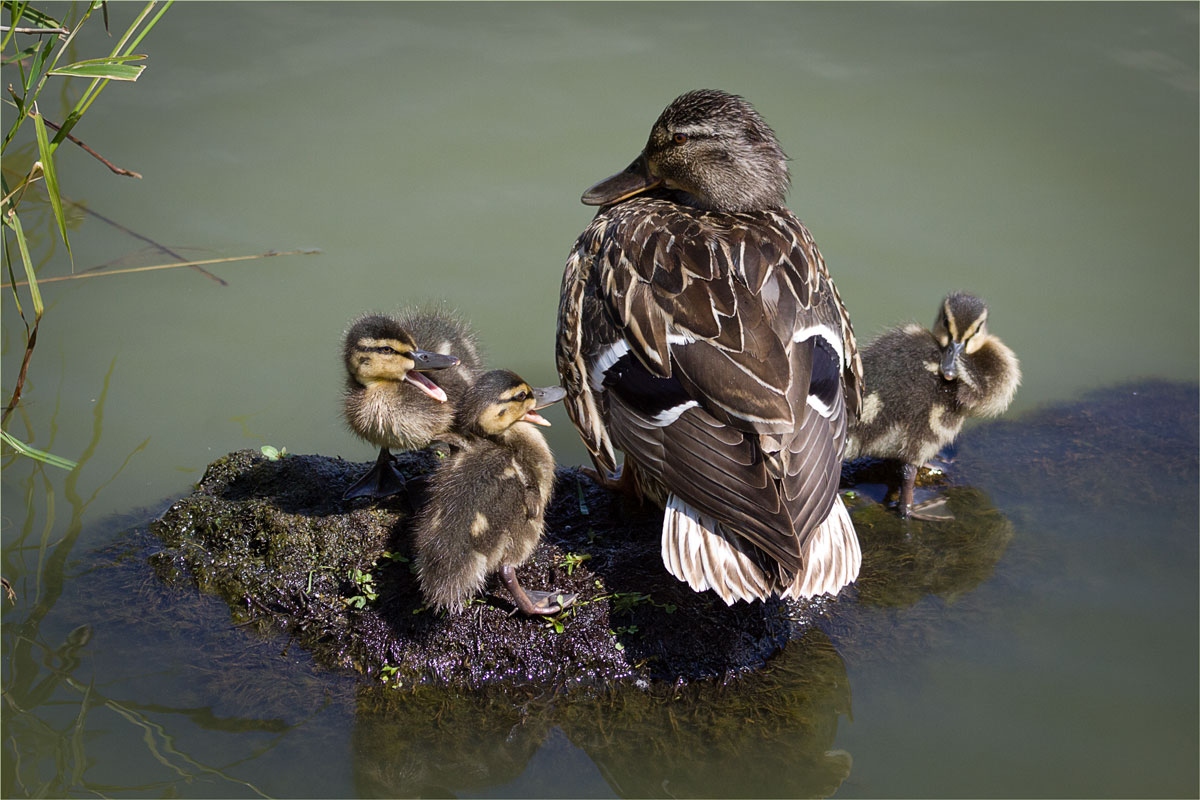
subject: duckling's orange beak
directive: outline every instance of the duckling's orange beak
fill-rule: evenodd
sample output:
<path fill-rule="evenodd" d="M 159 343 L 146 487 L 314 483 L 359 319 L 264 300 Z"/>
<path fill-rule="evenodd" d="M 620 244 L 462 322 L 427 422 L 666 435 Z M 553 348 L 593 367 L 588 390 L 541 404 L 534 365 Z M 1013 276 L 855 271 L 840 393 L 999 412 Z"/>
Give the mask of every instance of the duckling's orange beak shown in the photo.
<path fill-rule="evenodd" d="M 662 179 L 651 174 L 645 155 L 641 154 L 626 170 L 601 181 L 590 188 L 582 195 L 581 200 L 585 205 L 598 206 L 610 205 L 657 187 L 662 183 Z"/>

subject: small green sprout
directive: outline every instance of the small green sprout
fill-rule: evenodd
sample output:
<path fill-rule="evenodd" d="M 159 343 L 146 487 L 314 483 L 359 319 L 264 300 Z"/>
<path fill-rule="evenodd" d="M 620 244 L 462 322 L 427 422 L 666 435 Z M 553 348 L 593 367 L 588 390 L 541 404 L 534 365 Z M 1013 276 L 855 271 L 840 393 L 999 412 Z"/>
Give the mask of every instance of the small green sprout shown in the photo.
<path fill-rule="evenodd" d="M 346 605 L 358 609 L 364 608 L 368 602 L 372 602 L 377 599 L 378 595 L 374 582 L 374 576 L 355 567 L 349 574 L 350 579 L 355 583 L 361 593 L 345 600 Z"/>
<path fill-rule="evenodd" d="M 628 625 L 626 626 L 620 626 L 610 630 L 610 634 L 614 636 L 631 635 L 638 633 L 638 626 L 634 625 Z M 617 640 L 614 644 L 615 648 L 619 651 L 623 651 L 625 648 L 624 644 Z"/>
<path fill-rule="evenodd" d="M 565 630 L 565 624 L 575 613 L 576 609 L 581 604 L 577 604 L 561 610 L 557 614 L 541 617 L 543 624 L 548 628 L 554 631 L 555 634 L 562 634 Z"/>
<path fill-rule="evenodd" d="M 560 565 L 566 568 L 568 576 L 573 575 L 575 569 L 585 561 L 589 560 L 592 556 L 589 554 L 583 554 L 569 553 L 564 556 L 563 562 Z"/>
<path fill-rule="evenodd" d="M 579 511 L 581 515 L 586 516 L 590 515 L 590 510 L 586 501 L 583 490 L 582 484 L 577 475 L 576 480 L 576 485 Z"/>
<path fill-rule="evenodd" d="M 664 611 L 664 613 L 671 614 L 676 610 L 677 606 L 670 603 L 661 603 L 654 601 L 650 595 L 638 592 L 617 592 L 612 594 L 613 606 L 613 612 L 618 613 L 632 611 L 635 607 L 647 603 Z"/>
<path fill-rule="evenodd" d="M 270 445 L 265 445 L 260 448 L 263 455 L 270 461 L 278 461 L 288 456 L 289 454 L 286 448 L 277 449 Z"/>

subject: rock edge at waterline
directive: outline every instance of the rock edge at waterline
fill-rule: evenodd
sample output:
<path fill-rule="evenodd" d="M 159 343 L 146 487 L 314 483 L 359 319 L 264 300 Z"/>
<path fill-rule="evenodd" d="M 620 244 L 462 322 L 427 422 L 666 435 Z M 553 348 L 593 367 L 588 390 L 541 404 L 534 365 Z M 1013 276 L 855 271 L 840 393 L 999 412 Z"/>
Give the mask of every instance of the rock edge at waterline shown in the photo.
<path fill-rule="evenodd" d="M 516 613 L 499 581 L 460 614 L 446 614 L 425 608 L 411 567 L 410 508 L 402 495 L 377 503 L 341 500 L 341 495 L 368 466 L 322 456 L 290 454 L 273 460 L 255 451 L 238 451 L 211 463 L 193 494 L 175 503 L 152 527 L 166 547 L 154 559 L 159 575 L 172 580 L 188 575 L 203 590 L 226 600 L 237 622 L 284 631 L 328 667 L 347 668 L 398 683 L 429 683 L 467 687 L 494 685 L 593 685 L 617 680 L 685 682 L 705 678 L 723 678 L 762 666 L 829 601 L 806 604 L 778 601 L 727 606 L 711 592 L 697 593 L 665 572 L 659 552 L 660 512 L 632 506 L 597 486 L 579 469 L 559 467 L 543 543 L 518 573 L 525 587 L 578 594 L 574 607 L 551 619 L 531 619 Z M 416 498 L 437 457 L 431 450 L 397 456 Z"/>

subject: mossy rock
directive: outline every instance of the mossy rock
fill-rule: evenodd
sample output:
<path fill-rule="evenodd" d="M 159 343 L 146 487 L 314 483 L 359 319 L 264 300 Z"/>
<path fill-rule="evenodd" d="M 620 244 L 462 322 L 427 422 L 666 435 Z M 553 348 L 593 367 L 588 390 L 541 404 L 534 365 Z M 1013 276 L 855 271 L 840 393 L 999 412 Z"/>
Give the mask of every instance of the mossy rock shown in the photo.
<path fill-rule="evenodd" d="M 544 541 L 517 574 L 525 587 L 578 594 L 574 607 L 550 619 L 531 619 L 516 613 L 499 581 L 458 615 L 425 609 L 411 566 L 410 501 L 419 506 L 423 482 L 438 461 L 434 452 L 402 454 L 397 462 L 410 483 L 412 502 L 400 495 L 377 503 L 341 500 L 344 490 L 370 466 L 309 454 L 270 459 L 255 451 L 240 451 L 212 463 L 193 494 L 175 503 L 152 527 L 166 548 L 153 558 L 160 576 L 170 579 L 190 578 L 199 588 L 225 599 L 236 622 L 288 633 L 326 666 L 350 669 L 399 684 L 434 684 L 464 687 L 597 685 L 623 680 L 639 683 L 721 678 L 762 667 L 822 605 L 775 601 L 727 606 L 711 592 L 697 593 L 665 572 L 659 552 L 660 511 L 628 506 L 575 469 L 559 468 Z"/>

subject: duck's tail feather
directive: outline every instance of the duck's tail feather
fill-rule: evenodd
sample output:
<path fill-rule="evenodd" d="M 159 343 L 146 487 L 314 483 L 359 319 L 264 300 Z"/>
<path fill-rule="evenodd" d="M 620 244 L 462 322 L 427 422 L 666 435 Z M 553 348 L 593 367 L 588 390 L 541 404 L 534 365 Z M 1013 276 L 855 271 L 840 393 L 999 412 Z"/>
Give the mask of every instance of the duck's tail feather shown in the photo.
<path fill-rule="evenodd" d="M 825 520 L 810 533 L 802 547 L 804 568 L 784 591 L 782 596 L 797 599 L 813 597 L 823 594 L 836 595 L 843 587 L 856 580 L 861 566 L 861 549 L 850 517 L 840 495 L 836 495 L 833 505 Z"/>
<path fill-rule="evenodd" d="M 669 572 L 698 592 L 711 588 L 728 606 L 739 600 L 749 601 L 766 599 L 772 595 L 771 580 L 750 553 L 737 547 L 715 519 L 698 511 L 676 496 L 671 494 L 666 503 L 662 532 L 662 559 Z"/>

